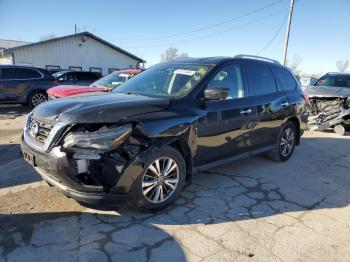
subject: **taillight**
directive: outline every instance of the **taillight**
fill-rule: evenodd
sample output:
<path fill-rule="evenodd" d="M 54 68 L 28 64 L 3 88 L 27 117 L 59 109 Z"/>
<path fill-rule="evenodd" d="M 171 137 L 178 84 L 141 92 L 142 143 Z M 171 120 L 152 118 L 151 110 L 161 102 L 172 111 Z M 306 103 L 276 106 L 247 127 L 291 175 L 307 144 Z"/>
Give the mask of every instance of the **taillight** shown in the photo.
<path fill-rule="evenodd" d="M 49 80 L 49 82 L 53 84 L 57 84 L 57 80 Z"/>
<path fill-rule="evenodd" d="M 302 94 L 302 98 L 304 99 L 306 105 L 307 104 L 309 103 L 309 98 L 306 94 Z"/>

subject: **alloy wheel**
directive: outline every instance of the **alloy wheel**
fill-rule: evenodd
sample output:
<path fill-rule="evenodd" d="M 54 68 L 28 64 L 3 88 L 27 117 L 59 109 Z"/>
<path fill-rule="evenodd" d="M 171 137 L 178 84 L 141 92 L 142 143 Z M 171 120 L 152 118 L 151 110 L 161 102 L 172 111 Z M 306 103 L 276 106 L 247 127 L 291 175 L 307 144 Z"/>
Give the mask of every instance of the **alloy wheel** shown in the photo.
<path fill-rule="evenodd" d="M 37 93 L 33 95 L 31 101 L 32 105 L 35 106 L 39 105 L 39 104 L 47 101 L 47 99 L 45 95 L 40 93 Z"/>
<path fill-rule="evenodd" d="M 280 151 L 283 157 L 288 157 L 292 152 L 294 147 L 295 139 L 294 131 L 292 128 L 288 127 L 283 132 L 280 143 Z"/>
<path fill-rule="evenodd" d="M 152 203 L 161 203 L 167 200 L 175 191 L 178 185 L 179 181 L 179 168 L 177 163 L 172 159 L 168 157 L 161 157 L 152 162 L 146 170 L 143 176 L 142 184 L 142 188 L 143 194 L 148 201 Z"/>

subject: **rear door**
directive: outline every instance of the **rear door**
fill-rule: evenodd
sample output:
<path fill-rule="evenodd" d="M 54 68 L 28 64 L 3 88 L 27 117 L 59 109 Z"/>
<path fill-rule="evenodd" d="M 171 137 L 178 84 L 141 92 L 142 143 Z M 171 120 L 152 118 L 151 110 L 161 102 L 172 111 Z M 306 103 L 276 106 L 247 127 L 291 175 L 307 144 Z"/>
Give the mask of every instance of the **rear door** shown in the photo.
<path fill-rule="evenodd" d="M 269 65 L 265 63 L 255 62 L 246 62 L 245 67 L 248 83 L 248 94 L 251 99 L 253 104 L 257 109 L 257 121 L 254 128 L 252 142 L 255 148 L 260 148 L 274 144 L 278 135 L 281 126 L 290 113 L 289 110 L 289 102 L 287 97 L 283 91 L 278 90 L 276 80 L 272 71 Z"/>
<path fill-rule="evenodd" d="M 195 165 L 199 166 L 211 162 L 216 161 L 249 151 L 252 145 L 252 128 L 257 117 L 256 111 L 256 107 L 252 105 L 252 99 L 246 96 L 245 82 L 243 77 L 242 66 L 237 63 L 223 66 L 215 76 L 207 83 L 207 88 L 224 87 L 229 88 L 230 92 L 228 97 L 223 100 L 218 100 L 206 101 L 205 107 L 201 112 L 201 117 L 199 117 L 197 129 L 198 131 L 197 152 L 195 160 Z"/>

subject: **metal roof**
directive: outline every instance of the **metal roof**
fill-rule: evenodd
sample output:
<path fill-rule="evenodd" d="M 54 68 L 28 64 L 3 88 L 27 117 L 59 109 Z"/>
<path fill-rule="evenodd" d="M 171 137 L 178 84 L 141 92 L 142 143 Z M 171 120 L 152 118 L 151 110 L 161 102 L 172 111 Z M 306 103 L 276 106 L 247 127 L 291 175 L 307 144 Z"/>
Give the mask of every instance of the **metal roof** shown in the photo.
<path fill-rule="evenodd" d="M 31 44 L 31 42 L 15 40 L 10 40 L 0 39 L 0 50 L 3 49 L 15 48 L 16 47 L 25 45 L 30 44 Z"/>
<path fill-rule="evenodd" d="M 118 47 L 102 39 L 91 33 L 86 31 L 87 32 L 83 32 L 75 34 L 65 36 L 51 39 L 23 45 L 10 48 L 3 50 L 5 52 L 11 52 L 15 50 L 17 50 L 21 48 L 25 48 L 38 45 L 49 43 L 55 41 L 57 41 L 72 37 L 81 36 L 88 36 L 118 51 L 143 63 L 146 61 L 134 55 L 121 48 Z"/>

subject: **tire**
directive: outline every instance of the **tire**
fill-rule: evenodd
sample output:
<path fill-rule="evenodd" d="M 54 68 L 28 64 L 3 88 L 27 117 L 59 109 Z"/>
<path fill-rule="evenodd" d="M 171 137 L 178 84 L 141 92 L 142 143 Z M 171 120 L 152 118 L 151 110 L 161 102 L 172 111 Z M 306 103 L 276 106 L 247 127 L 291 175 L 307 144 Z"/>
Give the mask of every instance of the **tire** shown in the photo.
<path fill-rule="evenodd" d="M 297 137 L 297 132 L 295 124 L 289 121 L 281 127 L 280 131 L 273 149 L 269 152 L 267 154 L 268 158 L 274 161 L 278 162 L 282 162 L 286 161 L 290 158 L 294 151 L 296 145 Z"/>
<path fill-rule="evenodd" d="M 182 156 L 175 148 L 168 146 L 163 146 L 151 153 L 143 160 L 144 164 L 144 171 L 138 175 L 129 193 L 128 198 L 128 203 L 140 210 L 154 211 L 163 209 L 173 203 L 178 197 L 184 186 L 186 175 L 186 167 L 185 162 Z M 171 170 L 167 175 L 165 174 L 167 170 Z M 157 160 L 159 164 L 157 169 Z M 162 172 L 156 172 L 160 170 Z"/>
<path fill-rule="evenodd" d="M 41 103 L 46 102 L 48 99 L 47 93 L 39 91 L 35 91 L 29 95 L 28 101 L 29 105 L 33 108 L 40 104 Z"/>

